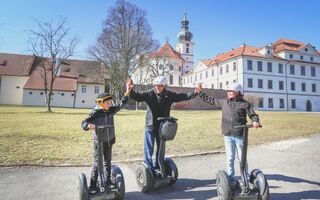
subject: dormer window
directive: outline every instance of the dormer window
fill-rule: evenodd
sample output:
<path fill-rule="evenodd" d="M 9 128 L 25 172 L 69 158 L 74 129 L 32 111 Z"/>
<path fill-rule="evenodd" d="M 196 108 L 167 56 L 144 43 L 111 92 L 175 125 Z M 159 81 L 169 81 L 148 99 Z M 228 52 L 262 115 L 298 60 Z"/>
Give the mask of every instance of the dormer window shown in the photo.
<path fill-rule="evenodd" d="M 293 54 L 289 54 L 289 58 L 292 59 L 293 59 Z"/>
<path fill-rule="evenodd" d="M 313 57 L 310 57 L 310 61 L 313 61 Z"/>
<path fill-rule="evenodd" d="M 308 52 L 308 48 L 305 48 L 305 52 Z"/>

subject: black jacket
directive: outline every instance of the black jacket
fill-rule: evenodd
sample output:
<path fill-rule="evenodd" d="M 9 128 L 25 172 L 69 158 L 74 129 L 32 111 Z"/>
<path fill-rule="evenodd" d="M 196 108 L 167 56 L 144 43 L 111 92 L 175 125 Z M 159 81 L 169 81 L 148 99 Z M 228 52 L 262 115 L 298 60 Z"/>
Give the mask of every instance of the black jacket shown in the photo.
<path fill-rule="evenodd" d="M 142 101 L 146 102 L 147 106 L 147 110 L 145 124 L 146 127 L 153 127 L 156 131 L 159 127 L 159 124 L 157 120 L 158 117 L 169 117 L 172 103 L 187 100 L 194 98 L 197 94 L 193 92 L 189 93 L 177 93 L 164 89 L 164 91 L 159 94 L 158 94 L 153 90 L 155 89 L 151 89 L 146 91 L 140 92 L 136 92 L 132 90 L 129 97 L 139 102 L 143 102 Z"/>
<path fill-rule="evenodd" d="M 104 133 L 102 137 L 103 142 L 108 142 L 109 146 L 115 143 L 115 135 L 114 120 L 114 116 L 128 100 L 128 97 L 124 96 L 121 100 L 120 104 L 119 104 L 112 106 L 107 110 L 101 109 L 97 106 L 96 106 L 86 119 L 82 121 L 81 127 L 85 130 L 89 130 L 88 125 L 90 123 L 95 124 L 95 129 L 96 127 L 95 133 L 97 133 L 97 129 L 99 125 L 108 125 L 108 126 L 104 128 Z M 97 134 L 94 134 L 94 139 L 96 140 L 98 139 Z"/>
<path fill-rule="evenodd" d="M 245 125 L 247 122 L 247 115 L 248 115 L 252 122 L 259 122 L 259 117 L 255 112 L 253 109 L 252 105 L 247 101 L 242 98 L 237 98 L 232 100 L 226 99 L 217 99 L 211 96 L 206 95 L 205 93 L 201 93 L 200 96 L 204 101 L 211 104 L 215 106 L 217 104 L 221 106 L 222 110 L 222 122 L 221 124 L 222 134 L 227 135 L 242 136 L 243 134 L 243 129 L 241 128 L 234 128 L 234 126 Z"/>

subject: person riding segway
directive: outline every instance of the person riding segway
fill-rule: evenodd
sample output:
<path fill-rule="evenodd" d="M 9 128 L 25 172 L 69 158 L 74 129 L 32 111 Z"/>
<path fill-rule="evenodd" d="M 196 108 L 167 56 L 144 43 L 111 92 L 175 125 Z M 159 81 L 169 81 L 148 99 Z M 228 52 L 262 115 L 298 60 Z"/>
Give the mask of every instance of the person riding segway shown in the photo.
<path fill-rule="evenodd" d="M 107 93 L 102 93 L 97 96 L 96 101 L 96 105 L 93 111 L 88 115 L 90 116 L 83 121 L 81 126 L 85 130 L 92 130 L 94 138 L 94 162 L 91 174 L 90 186 L 88 189 L 86 177 L 84 173 L 79 173 L 79 188 L 80 200 L 99 199 L 104 198 L 120 200 L 124 198 L 125 192 L 125 184 L 123 175 L 119 167 L 115 166 L 111 166 L 112 145 L 115 143 L 115 137 L 114 116 L 128 100 L 129 90 L 127 86 L 127 91 L 125 95 L 121 100 L 120 104 L 116 105 L 112 105 L 112 96 Z"/>
<path fill-rule="evenodd" d="M 200 92 L 196 88 L 195 92 L 189 93 L 177 93 L 170 91 L 166 89 L 167 82 L 167 78 L 164 76 L 158 76 L 153 82 L 155 88 L 142 92 L 138 92 L 131 90 L 130 94 L 130 98 L 136 101 L 141 102 L 145 102 L 147 106 L 145 129 L 144 146 L 144 157 L 145 155 L 144 163 L 141 163 L 138 168 L 136 173 L 138 184 L 140 187 L 142 192 L 148 192 L 152 187 L 157 187 L 157 185 L 149 184 L 154 177 L 166 177 L 165 174 L 169 174 L 169 167 L 176 168 L 173 161 L 168 158 L 164 159 L 165 151 L 165 143 L 168 139 L 161 136 L 161 130 L 159 130 L 161 123 L 168 121 L 173 124 L 175 120 L 172 118 L 166 118 L 171 116 L 170 115 L 171 106 L 174 102 L 178 102 L 188 100 L 193 98 Z M 154 141 L 156 141 L 157 146 L 155 163 L 153 163 L 152 158 L 153 153 L 154 149 Z M 132 79 L 128 77 L 127 81 L 133 87 Z M 175 183 L 176 179 L 172 179 L 171 183 Z M 163 168 L 167 168 L 168 173 L 164 173 L 165 169 Z M 167 119 L 157 119 L 160 117 L 164 117 Z M 139 169 L 144 169 L 145 167 L 145 171 Z M 145 183 L 148 183 L 146 187 Z M 147 179 L 144 181 L 142 180 Z"/>

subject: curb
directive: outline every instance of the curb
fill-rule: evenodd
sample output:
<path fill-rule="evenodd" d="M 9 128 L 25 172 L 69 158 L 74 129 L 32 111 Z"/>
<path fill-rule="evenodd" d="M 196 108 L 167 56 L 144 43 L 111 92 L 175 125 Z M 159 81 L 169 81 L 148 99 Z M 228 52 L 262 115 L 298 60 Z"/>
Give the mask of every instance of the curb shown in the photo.
<path fill-rule="evenodd" d="M 40 164 L 14 165 L 4 165 L 0 164 L 0 168 L 9 168 L 36 167 L 90 167 L 93 165 L 90 163 L 86 163 L 82 164 L 48 164 L 50 165 L 44 164 Z M 170 155 L 166 156 L 168 157 L 173 158 L 182 158 L 199 156 L 212 155 L 216 155 L 221 154 L 226 152 L 224 151 L 209 151 L 205 152 L 202 152 L 190 154 Z M 143 162 L 144 159 L 142 158 L 134 158 L 132 159 L 120 160 L 112 161 L 112 164 L 118 163 L 121 164 L 132 164 L 138 162 Z"/>

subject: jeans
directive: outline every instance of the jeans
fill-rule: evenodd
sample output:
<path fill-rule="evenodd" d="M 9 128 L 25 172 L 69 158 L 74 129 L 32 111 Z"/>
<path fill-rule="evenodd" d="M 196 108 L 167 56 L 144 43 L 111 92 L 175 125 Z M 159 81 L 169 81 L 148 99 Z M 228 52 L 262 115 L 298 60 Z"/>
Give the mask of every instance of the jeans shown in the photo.
<path fill-rule="evenodd" d="M 225 147 L 226 153 L 226 161 L 227 173 L 229 177 L 230 180 L 234 180 L 235 171 L 234 166 L 235 155 L 237 151 L 237 155 L 240 165 L 241 157 L 242 153 L 243 141 L 242 137 L 236 136 L 224 136 Z M 246 167 L 247 173 L 248 171 L 248 165 L 247 163 Z M 247 177 L 250 175 L 246 174 Z"/>
<path fill-rule="evenodd" d="M 159 168 L 158 161 L 159 150 L 160 140 L 159 134 L 155 133 L 155 132 L 152 127 L 147 127 L 145 128 L 144 145 L 144 151 L 145 159 L 144 161 L 151 170 L 154 171 L 154 169 L 158 169 Z M 154 143 L 156 139 L 156 141 L 157 146 L 155 163 L 152 162 L 152 158 L 154 150 Z"/>

